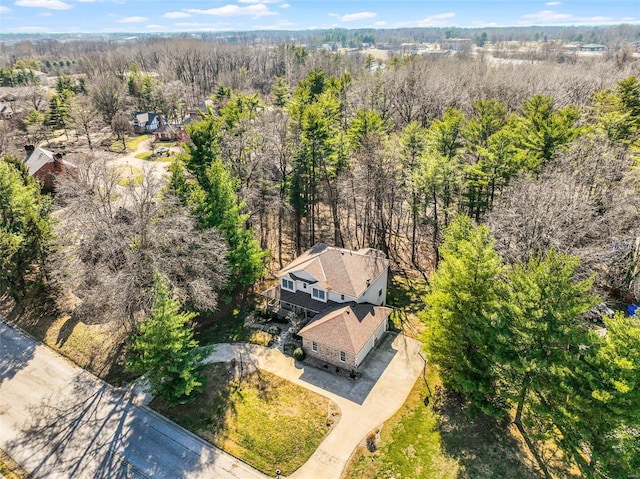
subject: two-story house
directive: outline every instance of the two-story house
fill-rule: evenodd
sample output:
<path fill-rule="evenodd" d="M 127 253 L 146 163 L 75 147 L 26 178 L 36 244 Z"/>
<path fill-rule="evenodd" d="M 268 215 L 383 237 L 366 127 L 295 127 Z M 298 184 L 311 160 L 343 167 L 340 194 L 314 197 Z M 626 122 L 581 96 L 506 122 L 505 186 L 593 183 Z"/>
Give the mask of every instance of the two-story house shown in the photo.
<path fill-rule="evenodd" d="M 263 293 L 270 303 L 312 319 L 299 333 L 303 340 L 303 347 L 307 355 L 342 368 L 355 371 L 369 352 L 378 342 L 388 328 L 388 318 L 392 310 L 385 306 L 386 300 L 389 261 L 381 251 L 369 248 L 354 251 L 330 246 L 320 243 L 308 250 L 280 271 L 277 275 L 279 284 Z"/>

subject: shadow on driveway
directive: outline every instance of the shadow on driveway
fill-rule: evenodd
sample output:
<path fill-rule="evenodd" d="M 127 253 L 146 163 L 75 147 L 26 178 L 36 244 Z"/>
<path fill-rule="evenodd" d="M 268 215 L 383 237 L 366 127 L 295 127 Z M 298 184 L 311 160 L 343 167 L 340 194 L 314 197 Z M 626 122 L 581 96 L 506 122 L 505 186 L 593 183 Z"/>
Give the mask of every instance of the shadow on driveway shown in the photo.
<path fill-rule="evenodd" d="M 328 371 L 315 368 L 305 364 L 300 380 L 320 388 L 360 405 L 362 405 L 379 379 L 390 364 L 397 353 L 392 344 L 397 335 L 393 333 L 387 333 L 381 343 L 373 350 L 369 354 L 358 369 L 363 375 L 356 380 L 330 373 L 331 365 Z"/>
<path fill-rule="evenodd" d="M 2 321 L 2 316 L 0 316 L 0 385 L 5 381 L 12 379 L 20 370 L 26 367 L 34 356 L 36 344 L 22 335 L 20 335 L 19 341 L 13 341 L 13 337 L 10 337 L 11 328 Z"/>

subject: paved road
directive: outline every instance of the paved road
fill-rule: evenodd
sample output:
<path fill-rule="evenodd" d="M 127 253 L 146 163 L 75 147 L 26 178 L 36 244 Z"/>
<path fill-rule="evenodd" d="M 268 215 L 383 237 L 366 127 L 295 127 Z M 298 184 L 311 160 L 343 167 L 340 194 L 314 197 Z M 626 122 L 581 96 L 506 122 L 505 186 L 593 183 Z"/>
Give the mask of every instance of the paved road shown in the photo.
<path fill-rule="evenodd" d="M 419 342 L 401 335 L 388 334 L 386 338 L 367 358 L 359 370 L 364 371 L 363 377 L 355 381 L 318 369 L 307 366 L 283 355 L 280 351 L 249 344 L 218 344 L 216 350 L 204 361 L 209 362 L 229 361 L 234 358 L 250 368 L 256 367 L 270 372 L 333 400 L 340 408 L 342 415 L 338 423 L 307 462 L 291 475 L 289 479 L 338 479 L 355 448 L 363 441 L 368 433 L 378 427 L 401 407 L 424 368 L 424 362 L 419 354 L 421 346 Z"/>
<path fill-rule="evenodd" d="M 124 394 L 79 368 L 47 347 L 0 322 L 0 449 L 4 450 L 36 478 L 187 478 L 250 479 L 267 477 L 181 428 L 147 408 L 137 406 L 129 395 Z"/>

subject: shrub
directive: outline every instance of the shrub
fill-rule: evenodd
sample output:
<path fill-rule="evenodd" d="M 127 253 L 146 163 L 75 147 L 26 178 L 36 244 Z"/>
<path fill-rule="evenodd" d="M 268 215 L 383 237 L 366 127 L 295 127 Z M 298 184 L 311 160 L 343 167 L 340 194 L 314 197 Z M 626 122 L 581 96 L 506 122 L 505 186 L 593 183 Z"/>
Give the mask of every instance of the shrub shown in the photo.
<path fill-rule="evenodd" d="M 280 333 L 280 328 L 274 325 L 274 326 L 269 327 L 267 332 L 272 335 L 279 335 Z"/>
<path fill-rule="evenodd" d="M 372 453 L 376 451 L 377 449 L 377 435 L 378 431 L 377 430 L 372 432 L 366 437 L 366 446 L 368 450 Z"/>
<path fill-rule="evenodd" d="M 262 346 L 267 347 L 271 344 L 272 339 L 271 335 L 270 335 L 263 331 L 254 331 L 251 335 L 248 341 L 250 343 Z"/>
<path fill-rule="evenodd" d="M 304 359 L 305 355 L 305 353 L 303 349 L 299 347 L 293 351 L 293 356 L 295 359 L 300 361 Z"/>

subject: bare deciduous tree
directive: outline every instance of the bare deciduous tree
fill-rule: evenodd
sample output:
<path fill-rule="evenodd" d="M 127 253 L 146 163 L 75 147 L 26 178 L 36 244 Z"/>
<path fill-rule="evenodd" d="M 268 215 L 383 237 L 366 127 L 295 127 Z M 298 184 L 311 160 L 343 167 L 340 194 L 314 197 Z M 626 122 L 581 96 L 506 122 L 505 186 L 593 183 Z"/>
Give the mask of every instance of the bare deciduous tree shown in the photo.
<path fill-rule="evenodd" d="M 80 161 L 75 175 L 67 175 L 58 182 L 60 208 L 57 212 L 58 251 L 52 262 L 52 269 L 56 280 L 80 300 L 74 313 L 85 320 L 104 322 L 116 319 L 129 328 L 135 326 L 135 320 L 150 308 L 153 276 L 157 272 L 167 279 L 180 299 L 196 309 L 213 311 L 217 303 L 217 293 L 227 278 L 226 249 L 224 240 L 216 229 L 199 230 L 193 218 L 175 199 L 162 190 L 162 182 L 150 171 L 144 171 L 142 183 L 137 187 L 131 180 L 124 185 L 118 168 L 110 167 L 104 159 L 88 158 Z"/>

